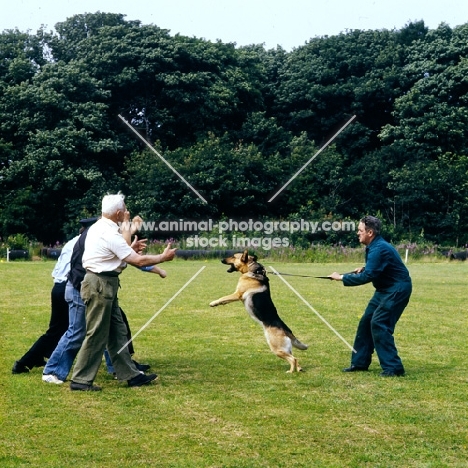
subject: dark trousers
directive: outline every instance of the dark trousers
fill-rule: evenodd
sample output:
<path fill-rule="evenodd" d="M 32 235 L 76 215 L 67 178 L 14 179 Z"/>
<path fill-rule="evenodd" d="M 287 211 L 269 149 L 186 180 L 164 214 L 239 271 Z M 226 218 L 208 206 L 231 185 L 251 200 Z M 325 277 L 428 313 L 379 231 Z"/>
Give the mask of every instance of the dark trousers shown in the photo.
<path fill-rule="evenodd" d="M 405 371 L 396 348 L 393 336 L 396 324 L 408 303 L 412 292 L 412 286 L 410 281 L 402 283 L 399 283 L 384 292 L 376 291 L 370 301 L 359 323 L 354 343 L 354 348 L 357 352 L 352 354 L 351 364 L 363 368 L 368 368 L 371 363 L 372 355 L 375 349 L 377 355 L 381 366 L 384 371 L 393 372 Z"/>
<path fill-rule="evenodd" d="M 132 340 L 132 336 L 128 320 L 126 315 L 122 309 L 120 309 L 123 321 L 126 326 L 127 330 L 127 339 L 130 343 L 128 344 L 128 348 L 130 355 L 133 355 L 135 352 L 133 345 L 133 341 L 129 340 Z"/>
<path fill-rule="evenodd" d="M 30 369 L 36 366 L 40 366 L 44 365 L 44 358 L 49 358 L 56 347 L 60 339 L 68 328 L 68 304 L 64 298 L 66 282 L 54 283 L 51 293 L 51 315 L 48 330 L 43 334 L 37 340 L 27 352 L 18 362 Z"/>

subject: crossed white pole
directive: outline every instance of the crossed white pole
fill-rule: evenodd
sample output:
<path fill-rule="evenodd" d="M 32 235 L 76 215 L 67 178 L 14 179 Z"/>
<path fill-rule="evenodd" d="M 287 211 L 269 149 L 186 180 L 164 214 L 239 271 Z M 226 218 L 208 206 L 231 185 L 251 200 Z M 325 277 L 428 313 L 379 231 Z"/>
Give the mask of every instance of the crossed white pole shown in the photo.
<path fill-rule="evenodd" d="M 340 134 L 356 117 L 354 114 L 327 142 L 287 181 L 268 201 L 268 203 L 272 202 L 306 167 Z M 141 136 L 125 118 L 118 114 L 118 116 L 151 150 L 197 195 L 204 203 L 208 203 L 204 197 L 169 163 L 143 136 Z"/>
<path fill-rule="evenodd" d="M 206 204 L 207 202 L 192 185 L 190 185 L 180 173 L 144 138 L 119 114 L 118 117 L 145 143 L 171 170 Z M 313 157 L 308 160 L 268 202 L 270 202 L 280 194 L 306 167 L 356 118 L 354 114 L 343 127 L 337 132 L 315 153 Z M 203 270 L 206 266 L 203 266 L 195 275 L 150 318 L 130 340 L 126 342 L 118 352 L 119 354 L 157 317 Z M 315 310 L 310 303 L 305 300 L 274 268 L 270 266 L 271 270 L 312 310 L 327 326 L 331 330 L 356 354 L 356 350 Z"/>
<path fill-rule="evenodd" d="M 118 354 L 130 344 L 149 324 L 173 301 L 207 266 L 203 266 L 192 278 L 169 299 L 144 325 L 140 328 L 136 334 L 134 334 L 130 340 L 126 342 L 118 352 Z"/>
<path fill-rule="evenodd" d="M 289 179 L 287 183 L 282 186 L 270 199 L 268 203 L 272 202 L 299 174 L 327 147 L 356 117 L 354 114 L 348 121 L 345 125 L 341 127 L 339 131 L 334 134 L 305 164 Z"/>
<path fill-rule="evenodd" d="M 128 121 L 119 114 L 117 115 L 138 137 L 169 167 L 188 187 L 205 203 L 208 203 L 203 196 L 178 172 L 155 148 L 142 136 L 138 133 Z"/>
<path fill-rule="evenodd" d="M 207 267 L 204 266 L 184 284 L 184 286 L 177 291 L 155 314 L 133 335 L 131 339 L 126 342 L 118 352 L 119 355 L 123 349 L 124 349 L 148 326 L 192 281 Z M 268 267 L 302 300 L 329 328 L 356 354 L 356 350 L 345 340 L 342 335 L 333 328 L 312 306 L 297 291 L 284 279 L 280 273 L 275 270 L 272 266 Z"/>

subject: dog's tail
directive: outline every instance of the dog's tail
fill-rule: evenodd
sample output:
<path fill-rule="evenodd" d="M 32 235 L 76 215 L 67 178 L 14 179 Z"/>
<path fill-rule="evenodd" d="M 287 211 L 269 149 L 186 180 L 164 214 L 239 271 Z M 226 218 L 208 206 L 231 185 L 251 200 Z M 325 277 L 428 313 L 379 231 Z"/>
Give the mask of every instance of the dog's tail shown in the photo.
<path fill-rule="evenodd" d="M 298 349 L 303 350 L 307 350 L 309 346 L 299 341 L 294 335 L 290 329 L 286 326 L 284 330 L 285 334 L 290 338 L 292 346 Z"/>
<path fill-rule="evenodd" d="M 291 334 L 289 337 L 290 337 L 292 346 L 300 350 L 306 350 L 308 349 L 308 345 L 305 344 L 298 340 L 295 336 Z"/>
<path fill-rule="evenodd" d="M 307 350 L 309 346 L 301 342 L 296 338 L 292 340 L 292 345 L 296 348 L 302 350 Z"/>

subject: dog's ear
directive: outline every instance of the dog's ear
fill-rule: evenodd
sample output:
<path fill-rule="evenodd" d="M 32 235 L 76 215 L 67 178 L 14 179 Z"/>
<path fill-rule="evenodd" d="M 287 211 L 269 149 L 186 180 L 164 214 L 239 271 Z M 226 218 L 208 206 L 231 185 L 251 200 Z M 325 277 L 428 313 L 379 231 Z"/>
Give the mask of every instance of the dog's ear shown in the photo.
<path fill-rule="evenodd" d="M 248 251 L 246 248 L 246 251 L 245 249 L 241 258 L 241 261 L 244 263 L 248 263 L 248 259 L 249 255 L 248 256 Z"/>
<path fill-rule="evenodd" d="M 249 257 L 251 258 L 253 262 L 257 262 L 257 258 L 258 259 L 256 255 L 253 255 Z"/>

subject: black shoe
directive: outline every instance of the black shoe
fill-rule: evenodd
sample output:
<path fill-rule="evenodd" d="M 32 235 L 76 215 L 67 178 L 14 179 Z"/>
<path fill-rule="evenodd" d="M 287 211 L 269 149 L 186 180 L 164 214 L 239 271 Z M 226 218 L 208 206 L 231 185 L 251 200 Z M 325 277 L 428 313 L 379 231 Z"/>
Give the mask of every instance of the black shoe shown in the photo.
<path fill-rule="evenodd" d="M 83 384 L 71 381 L 70 386 L 70 390 L 75 391 L 100 391 L 103 389 L 100 387 L 95 385 L 89 384 Z"/>
<path fill-rule="evenodd" d="M 27 373 L 29 372 L 29 370 L 26 366 L 22 364 L 18 361 L 15 361 L 15 362 L 12 369 L 12 374 L 16 374 Z"/>
<path fill-rule="evenodd" d="M 401 369 L 401 370 L 388 371 L 384 371 L 380 373 L 380 376 L 385 377 L 400 377 L 405 375 L 405 371 Z"/>
<path fill-rule="evenodd" d="M 154 380 L 158 377 L 156 374 L 152 374 L 146 375 L 142 373 L 140 373 L 140 374 L 133 378 L 129 380 L 128 381 L 128 386 L 131 387 L 137 387 L 149 384 L 150 382 Z"/>
<path fill-rule="evenodd" d="M 134 360 L 132 360 L 132 361 L 139 371 L 145 372 L 149 370 L 151 367 L 150 365 L 146 364 L 141 364 Z"/>
<path fill-rule="evenodd" d="M 42 360 L 36 363 L 35 363 L 33 367 L 45 367 L 47 363 L 43 358 Z"/>
<path fill-rule="evenodd" d="M 343 369 L 343 372 L 355 372 L 364 371 L 368 371 L 368 368 L 361 367 L 352 365 L 350 367 Z"/>

